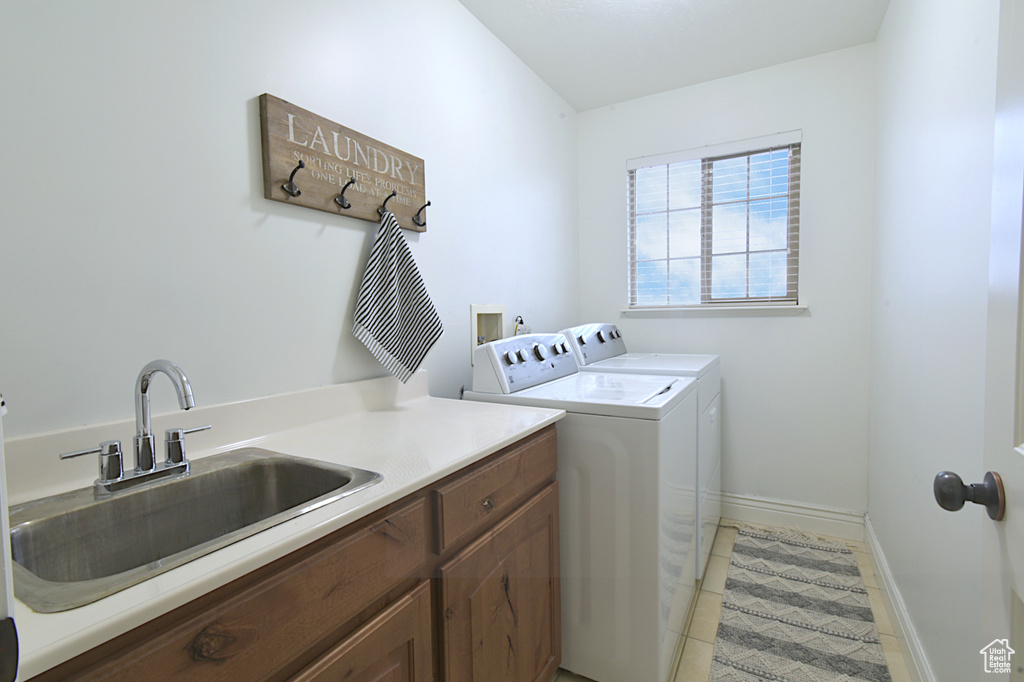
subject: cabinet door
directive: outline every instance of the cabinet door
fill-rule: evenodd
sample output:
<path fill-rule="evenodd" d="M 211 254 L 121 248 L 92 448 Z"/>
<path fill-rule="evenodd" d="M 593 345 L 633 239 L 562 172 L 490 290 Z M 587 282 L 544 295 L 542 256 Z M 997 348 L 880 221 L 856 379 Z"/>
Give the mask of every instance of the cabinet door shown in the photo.
<path fill-rule="evenodd" d="M 550 682 L 560 662 L 560 599 L 557 483 L 552 483 L 441 568 L 442 650 L 443 672 L 446 682 Z"/>
<path fill-rule="evenodd" d="M 424 581 L 409 593 L 401 598 L 295 677 L 292 682 L 322 682 L 342 680 L 349 682 L 429 682 L 432 678 L 433 668 L 431 634 L 431 602 L 428 582 Z"/>

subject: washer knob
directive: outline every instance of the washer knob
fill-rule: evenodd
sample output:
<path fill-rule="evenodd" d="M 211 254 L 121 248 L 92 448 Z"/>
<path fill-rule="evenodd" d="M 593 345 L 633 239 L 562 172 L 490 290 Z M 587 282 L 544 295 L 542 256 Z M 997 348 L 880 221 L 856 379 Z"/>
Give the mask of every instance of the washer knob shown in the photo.
<path fill-rule="evenodd" d="M 527 362 L 527 354 L 525 349 L 519 349 L 516 353 L 517 358 L 521 362 Z"/>
<path fill-rule="evenodd" d="M 510 365 L 516 364 L 517 360 L 515 356 L 512 351 L 506 351 L 504 354 L 504 358 L 506 362 Z"/>
<path fill-rule="evenodd" d="M 533 345 L 533 351 L 537 359 L 543 361 L 547 357 L 547 353 L 544 347 L 541 344 L 537 343 Z"/>
<path fill-rule="evenodd" d="M 596 336 L 599 342 L 604 343 L 606 342 L 605 334 L 603 330 L 599 330 L 598 332 L 597 330 Z"/>

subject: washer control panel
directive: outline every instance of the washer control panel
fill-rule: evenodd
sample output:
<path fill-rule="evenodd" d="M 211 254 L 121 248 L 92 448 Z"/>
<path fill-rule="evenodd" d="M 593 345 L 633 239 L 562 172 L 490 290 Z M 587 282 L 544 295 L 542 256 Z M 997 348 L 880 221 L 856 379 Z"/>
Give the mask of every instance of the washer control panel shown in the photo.
<path fill-rule="evenodd" d="M 578 364 L 582 366 L 589 365 L 610 358 L 625 354 L 627 350 L 621 333 L 613 323 L 591 323 L 577 326 L 563 331 L 576 357 Z"/>
<path fill-rule="evenodd" d="M 517 336 L 497 340 L 474 348 L 474 363 L 473 390 L 478 392 L 501 393 L 512 393 L 578 372 L 578 366 L 570 344 L 564 335 L 536 333 Z"/>

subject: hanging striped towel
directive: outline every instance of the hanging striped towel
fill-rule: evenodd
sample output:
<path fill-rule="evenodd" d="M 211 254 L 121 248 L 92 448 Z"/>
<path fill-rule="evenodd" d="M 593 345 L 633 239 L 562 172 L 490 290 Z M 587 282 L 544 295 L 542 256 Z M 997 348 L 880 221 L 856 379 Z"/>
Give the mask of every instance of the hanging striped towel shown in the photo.
<path fill-rule="evenodd" d="M 397 221 L 391 212 L 385 211 L 371 250 L 356 302 L 353 333 L 387 369 L 404 383 L 413 375 L 430 349 L 443 332 L 443 326 L 427 293 Z"/>

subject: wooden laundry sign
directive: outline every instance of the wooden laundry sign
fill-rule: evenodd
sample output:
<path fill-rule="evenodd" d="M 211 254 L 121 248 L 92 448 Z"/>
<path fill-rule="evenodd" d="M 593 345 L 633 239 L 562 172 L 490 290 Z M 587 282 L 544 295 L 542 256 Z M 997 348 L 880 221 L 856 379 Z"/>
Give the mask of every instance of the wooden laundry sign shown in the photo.
<path fill-rule="evenodd" d="M 264 187 L 265 198 L 379 223 L 378 209 L 386 201 L 386 208 L 393 213 L 402 228 L 425 232 L 426 210 L 419 214 L 420 225 L 413 219 L 426 203 L 423 160 L 326 119 L 269 94 L 264 94 L 259 97 L 260 105 Z"/>

